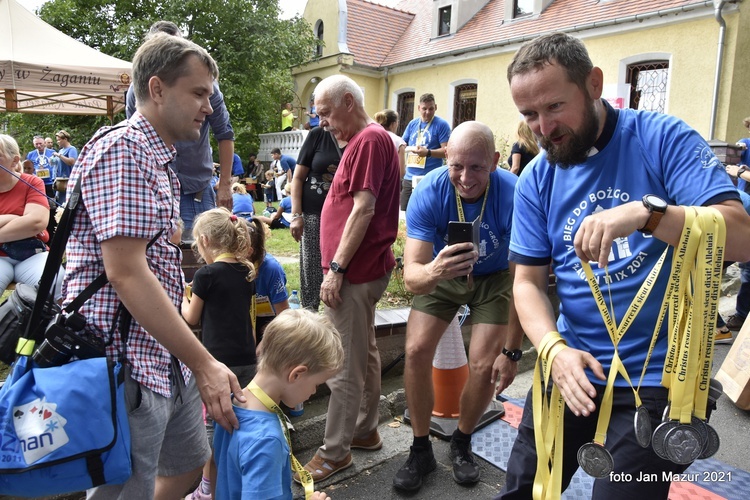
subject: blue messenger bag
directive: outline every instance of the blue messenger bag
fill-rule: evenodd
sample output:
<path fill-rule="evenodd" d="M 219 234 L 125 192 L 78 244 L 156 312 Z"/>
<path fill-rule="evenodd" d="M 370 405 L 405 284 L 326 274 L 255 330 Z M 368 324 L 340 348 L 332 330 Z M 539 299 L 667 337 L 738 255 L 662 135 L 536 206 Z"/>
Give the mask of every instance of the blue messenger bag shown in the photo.
<path fill-rule="evenodd" d="M 109 361 L 104 357 L 76 360 L 60 366 L 41 368 L 28 356 L 19 356 L 8 379 L 0 390 L 0 494 L 34 497 L 81 491 L 103 484 L 117 484 L 125 482 L 131 476 L 130 436 L 125 403 L 125 384 L 122 364 Z"/>
<path fill-rule="evenodd" d="M 19 331 L 16 357 L 7 380 L 0 389 L 0 495 L 35 497 L 83 491 L 96 486 L 125 483 L 131 475 L 130 434 L 125 396 L 125 372 L 123 362 L 132 318 L 122 304 L 118 308 L 109 337 L 109 344 L 118 330 L 123 344 L 118 361 L 109 360 L 105 355 L 106 343 L 99 338 L 83 331 L 87 320 L 78 312 L 80 306 L 109 281 L 103 272 L 61 311 L 54 302 L 52 290 L 80 199 L 80 181 L 68 201 L 52 242 L 31 314 L 16 327 Z"/>

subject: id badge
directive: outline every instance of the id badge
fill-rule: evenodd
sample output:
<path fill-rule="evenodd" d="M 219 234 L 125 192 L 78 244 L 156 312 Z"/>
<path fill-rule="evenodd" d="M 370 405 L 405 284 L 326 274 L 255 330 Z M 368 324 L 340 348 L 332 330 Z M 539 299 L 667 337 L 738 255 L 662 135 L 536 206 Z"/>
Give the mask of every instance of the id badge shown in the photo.
<path fill-rule="evenodd" d="M 408 167 L 417 168 L 425 168 L 426 157 L 422 157 L 415 153 L 408 153 L 406 161 Z"/>
<path fill-rule="evenodd" d="M 40 169 L 36 170 L 36 173 L 37 177 L 44 178 L 48 178 L 50 177 L 50 173 L 49 169 L 45 169 L 47 168 L 43 169 Z"/>

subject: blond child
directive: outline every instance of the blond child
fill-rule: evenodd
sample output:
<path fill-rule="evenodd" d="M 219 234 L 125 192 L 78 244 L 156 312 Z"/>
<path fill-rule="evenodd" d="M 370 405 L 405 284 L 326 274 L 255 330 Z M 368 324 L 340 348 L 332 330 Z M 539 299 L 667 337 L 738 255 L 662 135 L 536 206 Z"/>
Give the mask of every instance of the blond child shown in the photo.
<path fill-rule="evenodd" d="M 202 341 L 207 350 L 219 361 L 227 365 L 237 377 L 241 385 L 247 384 L 255 374 L 256 361 L 255 350 L 255 338 L 250 316 L 251 303 L 255 293 L 254 268 L 250 261 L 252 250 L 249 229 L 245 220 L 238 217 L 222 207 L 203 212 L 195 219 L 193 227 L 194 247 L 206 265 L 196 271 L 192 284 L 183 296 L 182 311 L 183 318 L 191 325 L 202 324 Z M 209 460 L 204 466 L 202 482 L 189 498 L 193 500 L 210 500 L 213 462 Z M 212 442 L 214 425 L 210 417 L 205 416 L 209 443 Z"/>
<path fill-rule="evenodd" d="M 272 206 L 272 202 L 274 201 L 275 193 L 275 182 L 274 173 L 271 169 L 265 172 L 266 183 L 263 186 L 264 199 L 267 208 Z"/>
<path fill-rule="evenodd" d="M 343 365 L 343 350 L 339 334 L 328 319 L 303 309 L 290 310 L 279 314 L 266 328 L 256 376 L 243 391 L 247 403 L 235 402 L 235 413 L 240 423 L 239 429 L 230 434 L 221 427 L 216 428 L 214 446 L 218 473 L 216 481 L 216 497 L 223 499 L 261 499 L 275 498 L 292 499 L 292 470 L 286 424 L 281 419 L 279 405 L 282 402 L 291 408 L 303 402 L 316 392 L 317 387 L 337 373 Z M 314 492 L 311 498 L 315 500 L 331 500 L 324 492 Z"/>

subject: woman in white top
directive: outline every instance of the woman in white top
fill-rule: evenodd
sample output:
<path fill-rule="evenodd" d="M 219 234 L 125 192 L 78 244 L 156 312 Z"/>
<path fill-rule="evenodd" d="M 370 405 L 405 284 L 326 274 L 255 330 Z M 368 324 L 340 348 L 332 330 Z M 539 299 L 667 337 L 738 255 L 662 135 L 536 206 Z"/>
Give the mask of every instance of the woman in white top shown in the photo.
<path fill-rule="evenodd" d="M 378 123 L 384 127 L 388 132 L 393 142 L 398 154 L 400 170 L 400 175 L 403 180 L 405 173 L 405 152 L 406 144 L 402 137 L 398 136 L 395 132 L 397 130 L 399 123 L 399 117 L 398 113 L 390 109 L 386 109 L 375 114 L 373 118 Z"/>

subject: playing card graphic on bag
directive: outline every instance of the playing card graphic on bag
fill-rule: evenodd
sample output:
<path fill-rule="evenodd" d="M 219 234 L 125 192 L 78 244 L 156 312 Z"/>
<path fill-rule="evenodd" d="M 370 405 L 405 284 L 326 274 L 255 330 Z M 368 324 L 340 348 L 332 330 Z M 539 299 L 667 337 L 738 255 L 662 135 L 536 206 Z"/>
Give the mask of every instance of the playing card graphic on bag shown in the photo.
<path fill-rule="evenodd" d="M 57 405 L 53 403 L 47 403 L 42 399 L 38 398 L 34 401 L 13 408 L 14 424 L 17 436 L 20 442 L 25 462 L 30 465 L 36 462 L 69 442 L 69 438 L 64 429 L 67 420 L 59 416 L 55 410 Z"/>

